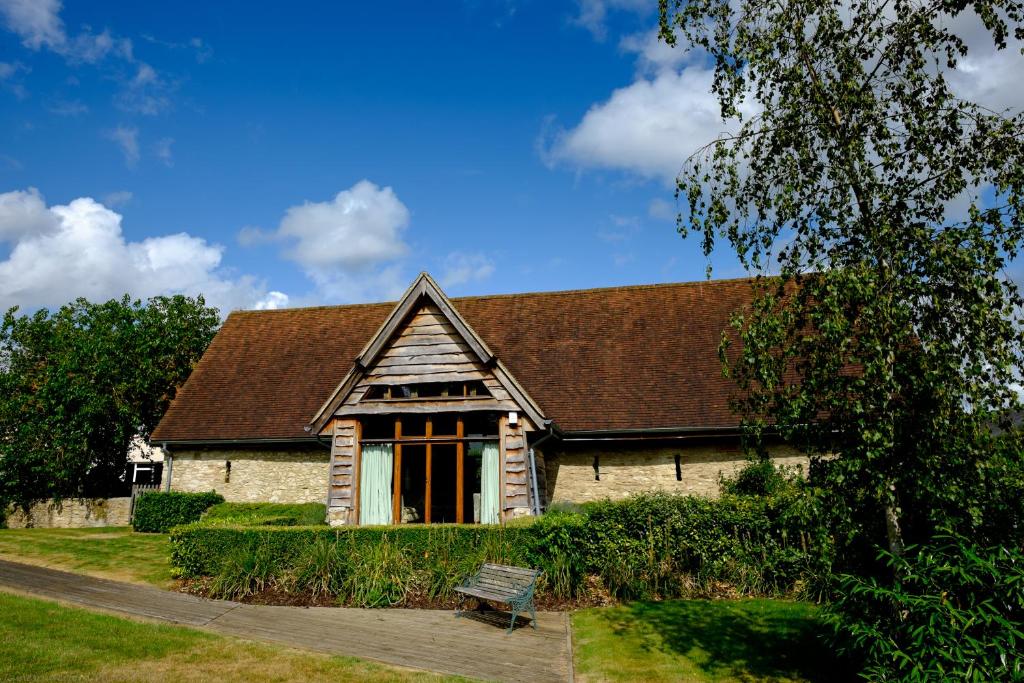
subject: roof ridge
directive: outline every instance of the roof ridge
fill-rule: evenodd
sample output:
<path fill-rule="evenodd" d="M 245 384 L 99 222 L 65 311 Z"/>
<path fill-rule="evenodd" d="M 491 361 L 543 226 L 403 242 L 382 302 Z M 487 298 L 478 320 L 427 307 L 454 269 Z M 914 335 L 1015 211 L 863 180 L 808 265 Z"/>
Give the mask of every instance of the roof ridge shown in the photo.
<path fill-rule="evenodd" d="M 654 283 L 587 288 L 506 293 L 449 297 L 453 301 L 461 301 L 542 296 L 553 296 L 570 294 L 642 290 L 679 287 L 697 287 L 695 286 L 733 284 L 746 281 L 751 283 L 761 277 L 772 277 L 770 276 L 745 276 L 733 278 L 694 280 L 678 282 Z M 380 306 L 395 306 L 398 300 L 385 301 L 288 307 L 276 309 L 242 309 L 230 312 L 229 315 L 244 314 L 264 314 L 303 311 L 346 309 Z"/>

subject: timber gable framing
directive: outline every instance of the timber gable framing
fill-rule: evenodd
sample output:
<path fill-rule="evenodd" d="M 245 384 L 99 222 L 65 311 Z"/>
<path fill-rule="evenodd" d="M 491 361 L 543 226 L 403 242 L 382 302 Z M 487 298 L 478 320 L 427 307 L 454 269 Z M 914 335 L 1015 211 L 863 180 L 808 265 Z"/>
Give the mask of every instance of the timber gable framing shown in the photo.
<path fill-rule="evenodd" d="M 434 280 L 427 273 L 421 273 L 355 359 L 352 367 L 310 423 L 309 430 L 315 434 L 329 433 L 331 420 L 335 417 L 390 412 L 419 412 L 479 410 L 522 411 L 539 429 L 549 425 L 539 407 L 479 336 L 458 312 Z M 409 403 L 398 409 L 395 401 L 363 400 L 366 390 L 374 384 L 426 381 L 442 382 L 479 379 L 491 396 L 472 399 L 436 400 L 420 404 Z"/>

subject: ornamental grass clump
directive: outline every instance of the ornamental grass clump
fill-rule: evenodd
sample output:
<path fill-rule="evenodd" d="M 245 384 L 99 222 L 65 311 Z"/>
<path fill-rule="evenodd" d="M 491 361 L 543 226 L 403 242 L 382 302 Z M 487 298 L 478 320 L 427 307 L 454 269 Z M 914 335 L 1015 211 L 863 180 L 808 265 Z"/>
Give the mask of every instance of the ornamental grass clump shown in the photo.
<path fill-rule="evenodd" d="M 288 592 L 308 594 L 314 599 L 337 596 L 342 593 L 346 579 L 349 575 L 350 569 L 347 553 L 342 551 L 341 543 L 336 539 L 320 538 L 307 547 L 304 553 L 299 556 L 295 564 L 286 575 L 285 586 Z"/>
<path fill-rule="evenodd" d="M 414 581 L 413 564 L 409 553 L 386 534 L 383 534 L 376 543 L 349 546 L 351 566 L 351 571 L 345 578 L 342 601 L 360 607 L 385 607 L 398 605 L 404 600 Z"/>
<path fill-rule="evenodd" d="M 240 546 L 227 556 L 209 589 L 212 596 L 224 599 L 241 599 L 265 591 L 276 585 L 281 574 L 279 559 L 268 544 L 258 544 L 254 546 Z"/>

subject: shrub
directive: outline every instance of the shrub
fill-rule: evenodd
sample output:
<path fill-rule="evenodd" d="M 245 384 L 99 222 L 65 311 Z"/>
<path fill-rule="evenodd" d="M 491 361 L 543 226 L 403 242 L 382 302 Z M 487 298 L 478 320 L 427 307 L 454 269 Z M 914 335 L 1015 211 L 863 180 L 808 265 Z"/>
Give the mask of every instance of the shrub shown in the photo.
<path fill-rule="evenodd" d="M 847 575 L 838 578 L 840 589 L 824 613 L 836 632 L 838 649 L 863 658 L 866 663 L 864 675 L 871 680 L 902 681 L 960 680 L 969 681 L 1024 680 L 1024 552 L 1015 547 L 978 547 L 963 537 L 950 534 L 938 536 L 928 546 L 908 547 L 903 558 L 882 550 L 881 554 L 892 574 L 887 580 Z"/>
<path fill-rule="evenodd" d="M 807 498 L 797 494 L 767 498 L 727 496 L 718 501 L 660 494 L 637 496 L 624 501 L 589 504 L 577 512 L 552 512 L 533 521 L 506 525 L 447 525 L 384 527 L 270 526 L 210 525 L 206 520 L 171 531 L 172 562 L 184 577 L 216 576 L 233 552 L 271 551 L 294 590 L 310 591 L 308 581 L 333 584 L 342 603 L 371 605 L 393 604 L 414 591 L 440 602 L 454 598 L 454 588 L 486 562 L 529 566 L 543 570 L 537 592 L 561 599 L 581 598 L 587 590 L 589 576 L 597 576 L 608 591 L 620 598 L 674 597 L 708 593 L 724 582 L 747 594 L 789 594 L 812 577 L 828 573 L 832 546 Z M 339 564 L 332 561 L 328 546 L 343 556 Z"/>
<path fill-rule="evenodd" d="M 214 505 L 224 502 L 224 497 L 214 492 L 193 493 L 177 492 L 148 492 L 140 495 L 136 500 L 132 522 L 133 529 L 138 532 L 165 533 L 175 526 L 197 521 L 205 510 Z"/>
<path fill-rule="evenodd" d="M 794 487 L 802 479 L 802 475 L 798 468 L 782 465 L 778 465 L 769 459 L 756 459 L 748 462 L 731 475 L 719 474 L 719 487 L 722 494 L 739 495 L 771 496 L 780 494 L 787 489 Z"/>
<path fill-rule="evenodd" d="M 209 508 L 202 516 L 202 522 L 209 524 L 252 526 L 268 525 L 273 526 L 312 526 L 326 523 L 326 506 L 321 503 L 287 504 L 267 503 L 220 503 Z"/>

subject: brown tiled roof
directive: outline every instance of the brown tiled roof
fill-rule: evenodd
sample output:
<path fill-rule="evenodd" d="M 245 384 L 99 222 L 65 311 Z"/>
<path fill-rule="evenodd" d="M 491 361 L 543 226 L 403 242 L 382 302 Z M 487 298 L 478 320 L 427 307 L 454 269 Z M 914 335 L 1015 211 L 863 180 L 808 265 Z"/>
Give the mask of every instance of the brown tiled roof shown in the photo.
<path fill-rule="evenodd" d="M 542 409 L 562 431 L 626 430 L 668 428 L 727 428 L 739 422 L 726 405 L 734 385 L 723 377 L 716 349 L 731 313 L 751 301 L 752 291 L 749 279 L 554 292 L 455 298 L 451 302 Z M 386 303 L 231 313 L 155 431 L 154 441 L 186 441 L 309 438 L 304 428 L 352 366 L 352 362 L 395 305 Z"/>

